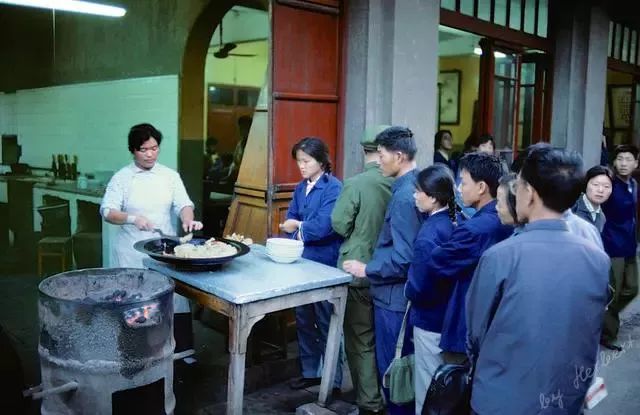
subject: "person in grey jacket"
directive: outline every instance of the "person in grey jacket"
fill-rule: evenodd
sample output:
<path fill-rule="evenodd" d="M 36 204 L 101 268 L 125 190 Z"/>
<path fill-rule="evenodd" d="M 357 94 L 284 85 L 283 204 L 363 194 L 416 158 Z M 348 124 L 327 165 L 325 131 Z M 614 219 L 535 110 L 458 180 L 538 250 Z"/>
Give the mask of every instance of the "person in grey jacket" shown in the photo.
<path fill-rule="evenodd" d="M 468 291 L 466 313 L 468 330 L 467 352 L 475 364 L 471 401 L 472 412 L 480 415 L 491 414 L 523 415 L 560 413 L 581 414 L 586 393 L 591 382 L 596 361 L 602 320 L 607 300 L 610 261 L 606 253 L 591 242 L 571 233 L 561 215 L 573 204 L 580 193 L 583 176 L 581 159 L 578 154 L 554 149 L 546 144 L 538 144 L 528 153 L 516 184 L 517 217 L 527 223 L 519 235 L 497 244 L 483 254 Z"/>
<path fill-rule="evenodd" d="M 583 192 L 572 208 L 573 213 L 592 224 L 597 228 L 598 232 L 602 233 L 606 220 L 606 218 L 602 210 L 601 205 L 607 201 L 611 195 L 613 187 L 613 172 L 606 166 L 597 165 L 588 170 L 586 175 L 585 184 Z"/>

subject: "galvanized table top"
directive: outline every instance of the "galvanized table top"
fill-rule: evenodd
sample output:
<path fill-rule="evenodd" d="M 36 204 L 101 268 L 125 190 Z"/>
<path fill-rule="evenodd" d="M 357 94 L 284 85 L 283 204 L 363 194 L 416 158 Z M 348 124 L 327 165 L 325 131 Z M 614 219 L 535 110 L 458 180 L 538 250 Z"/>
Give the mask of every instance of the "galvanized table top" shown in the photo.
<path fill-rule="evenodd" d="M 181 270 L 172 265 L 147 258 L 143 260 L 145 266 L 200 290 L 235 304 L 244 304 L 252 302 L 319 288 L 327 287 L 349 283 L 353 277 L 344 271 L 302 258 L 291 264 L 283 264 L 275 263 L 266 256 L 264 246 L 253 244 L 248 254 L 237 258 L 222 266 L 221 270 L 211 271 L 189 271 Z"/>

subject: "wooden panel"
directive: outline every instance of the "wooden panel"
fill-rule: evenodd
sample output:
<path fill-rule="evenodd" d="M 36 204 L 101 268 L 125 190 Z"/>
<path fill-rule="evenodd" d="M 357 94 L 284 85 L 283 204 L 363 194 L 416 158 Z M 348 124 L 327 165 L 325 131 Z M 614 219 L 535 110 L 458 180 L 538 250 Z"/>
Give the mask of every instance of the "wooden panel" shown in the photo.
<path fill-rule="evenodd" d="M 267 236 L 267 206 L 263 197 L 252 197 L 241 195 L 237 195 L 233 201 L 230 209 L 230 213 L 225 226 L 224 235 L 235 232 L 250 237 L 257 243 L 265 243 Z"/>
<path fill-rule="evenodd" d="M 292 187 L 302 179 L 291 155 L 291 147 L 304 136 L 317 136 L 324 140 L 329 148 L 332 161 L 335 166 L 336 150 L 342 148 L 338 140 L 338 115 L 342 91 L 340 82 L 342 53 L 340 39 L 341 29 L 340 0 L 278 0 L 272 4 L 272 33 L 271 114 L 269 156 L 267 203 L 269 222 L 267 226 L 270 235 L 280 235 L 278 224 L 284 220 L 291 196 Z"/>
<path fill-rule="evenodd" d="M 273 35 L 274 41 L 273 56 L 273 93 L 288 92 L 328 95 L 337 95 L 338 91 L 339 56 L 338 41 L 338 16 L 320 13 L 279 5 L 274 5 L 273 22 Z"/>
<path fill-rule="evenodd" d="M 340 4 L 340 0 L 277 0 L 280 4 L 311 10 L 311 11 L 328 13 L 337 14 Z"/>
<path fill-rule="evenodd" d="M 239 169 L 236 186 L 254 189 L 259 188 L 265 189 L 267 185 L 268 143 L 268 128 L 269 120 L 267 111 L 258 109 L 254 114 L 241 165 Z"/>
<path fill-rule="evenodd" d="M 286 215 L 291 196 L 289 196 L 289 199 L 283 199 L 273 202 L 272 214 L 272 218 L 271 235 L 279 235 L 281 232 L 278 226 L 279 224 L 284 222 L 286 218 Z"/>
<path fill-rule="evenodd" d="M 337 105 L 333 103 L 326 103 L 295 101 L 285 101 L 279 100 L 274 102 L 274 110 L 277 115 L 273 121 L 273 127 L 274 145 L 273 149 L 274 177 L 274 183 L 278 184 L 285 183 L 298 183 L 301 179 L 297 166 L 291 156 L 291 147 L 304 136 L 317 136 L 323 139 L 329 147 L 332 162 L 335 161 L 336 135 Z"/>

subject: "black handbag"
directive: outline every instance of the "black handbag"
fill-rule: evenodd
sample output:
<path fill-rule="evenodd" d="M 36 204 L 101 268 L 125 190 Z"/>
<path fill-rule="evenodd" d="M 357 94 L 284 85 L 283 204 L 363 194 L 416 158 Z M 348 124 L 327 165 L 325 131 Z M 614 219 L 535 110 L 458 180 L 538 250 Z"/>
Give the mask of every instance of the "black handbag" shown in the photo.
<path fill-rule="evenodd" d="M 462 364 L 443 364 L 438 367 L 433 377 L 426 396 L 422 411 L 422 415 L 468 415 L 471 409 L 470 406 L 471 390 L 473 375 L 473 364 L 468 360 Z"/>

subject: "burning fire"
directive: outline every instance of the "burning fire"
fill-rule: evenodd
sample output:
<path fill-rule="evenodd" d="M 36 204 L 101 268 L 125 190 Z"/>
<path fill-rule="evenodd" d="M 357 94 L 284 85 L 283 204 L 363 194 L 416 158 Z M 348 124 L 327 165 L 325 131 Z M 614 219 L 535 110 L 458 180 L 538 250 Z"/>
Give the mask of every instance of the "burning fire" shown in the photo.
<path fill-rule="evenodd" d="M 157 303 L 152 303 L 128 310 L 124 314 L 124 318 L 127 325 L 133 328 L 150 326 L 158 324 L 160 322 L 161 318 Z"/>

